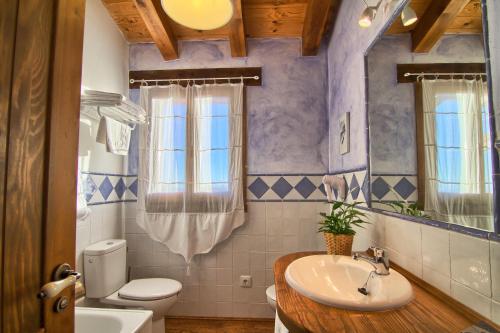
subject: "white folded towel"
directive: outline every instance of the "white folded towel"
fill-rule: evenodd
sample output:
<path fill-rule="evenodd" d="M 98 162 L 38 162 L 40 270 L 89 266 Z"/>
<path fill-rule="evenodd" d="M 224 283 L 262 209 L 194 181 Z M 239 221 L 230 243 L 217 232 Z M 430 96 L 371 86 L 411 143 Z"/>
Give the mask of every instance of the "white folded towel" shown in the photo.
<path fill-rule="evenodd" d="M 78 171 L 77 194 L 77 220 L 83 220 L 87 218 L 91 212 L 90 208 L 87 205 L 86 197 L 85 192 L 85 181 L 80 168 L 80 162 L 82 161 L 79 161 Z"/>
<path fill-rule="evenodd" d="M 108 152 L 119 155 L 127 155 L 129 147 L 131 134 L 131 128 L 126 124 L 120 122 L 108 117 L 102 116 L 100 121 L 96 139 L 97 142 L 105 144 Z"/>

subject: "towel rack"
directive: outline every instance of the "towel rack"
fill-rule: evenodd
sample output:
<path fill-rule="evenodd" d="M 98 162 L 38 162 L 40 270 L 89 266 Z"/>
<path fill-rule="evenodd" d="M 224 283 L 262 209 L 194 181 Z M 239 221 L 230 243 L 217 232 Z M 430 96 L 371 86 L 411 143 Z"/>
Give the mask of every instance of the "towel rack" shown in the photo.
<path fill-rule="evenodd" d="M 146 123 L 146 112 L 138 105 L 125 98 L 124 96 L 120 94 L 91 90 L 85 90 L 81 96 L 81 113 L 93 119 L 98 120 L 103 116 L 106 116 L 118 121 L 132 125 L 141 124 Z"/>

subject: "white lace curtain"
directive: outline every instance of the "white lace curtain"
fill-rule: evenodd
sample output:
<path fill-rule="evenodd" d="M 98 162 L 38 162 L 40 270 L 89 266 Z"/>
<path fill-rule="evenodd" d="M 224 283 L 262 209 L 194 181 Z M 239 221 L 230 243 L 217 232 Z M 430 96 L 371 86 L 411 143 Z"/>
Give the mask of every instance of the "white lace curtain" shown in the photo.
<path fill-rule="evenodd" d="M 141 87 L 141 106 L 147 111 L 148 123 L 140 126 L 139 159 L 139 176 L 137 219 L 139 225 L 144 228 L 152 239 L 164 243 L 171 251 L 182 255 L 189 264 L 195 254 L 209 252 L 215 245 L 228 237 L 233 230 L 244 223 L 243 176 L 242 158 L 243 126 L 243 84 L 203 85 L 189 85 L 185 87 L 174 85 L 159 87 Z"/>
<path fill-rule="evenodd" d="M 436 219 L 483 229 L 491 230 L 493 223 L 493 209 L 491 152 L 487 90 L 486 83 L 481 80 L 424 80 L 422 82 L 424 121 L 425 172 L 425 211 Z"/>

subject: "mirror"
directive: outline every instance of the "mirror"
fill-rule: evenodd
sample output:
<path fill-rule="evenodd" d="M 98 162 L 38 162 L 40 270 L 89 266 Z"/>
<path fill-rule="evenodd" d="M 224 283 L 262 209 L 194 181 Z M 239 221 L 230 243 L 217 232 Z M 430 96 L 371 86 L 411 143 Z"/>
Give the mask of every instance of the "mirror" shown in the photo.
<path fill-rule="evenodd" d="M 403 26 L 399 15 L 366 54 L 368 93 L 369 152 L 371 185 L 371 204 L 373 208 L 490 231 L 494 231 L 493 202 L 492 141 L 494 137 L 491 126 L 483 39 L 480 1 L 471 1 L 447 28 L 445 33 L 438 36 L 432 30 L 426 31 L 419 21 L 409 26 Z M 420 19 L 425 14 L 426 6 L 422 1 L 413 0 L 408 2 Z"/>

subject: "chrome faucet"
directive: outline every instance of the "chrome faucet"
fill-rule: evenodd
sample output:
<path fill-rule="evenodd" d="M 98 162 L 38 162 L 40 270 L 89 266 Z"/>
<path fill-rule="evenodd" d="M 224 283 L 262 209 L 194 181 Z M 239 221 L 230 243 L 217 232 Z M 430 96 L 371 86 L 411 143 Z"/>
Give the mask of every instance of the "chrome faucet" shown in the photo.
<path fill-rule="evenodd" d="M 367 262 L 371 264 L 375 269 L 375 273 L 378 275 L 388 275 L 390 274 L 389 270 L 390 266 L 389 259 L 388 255 L 386 251 L 380 248 L 374 247 L 369 247 L 373 252 L 373 256 L 369 256 L 363 253 L 359 252 L 354 252 L 352 258 L 355 260 L 362 260 Z"/>

